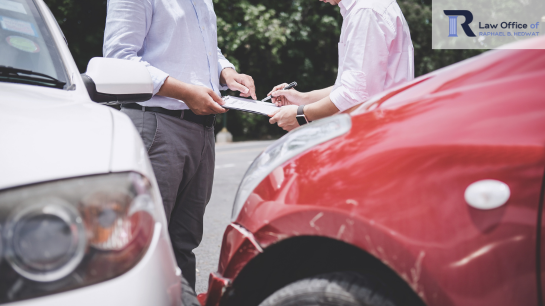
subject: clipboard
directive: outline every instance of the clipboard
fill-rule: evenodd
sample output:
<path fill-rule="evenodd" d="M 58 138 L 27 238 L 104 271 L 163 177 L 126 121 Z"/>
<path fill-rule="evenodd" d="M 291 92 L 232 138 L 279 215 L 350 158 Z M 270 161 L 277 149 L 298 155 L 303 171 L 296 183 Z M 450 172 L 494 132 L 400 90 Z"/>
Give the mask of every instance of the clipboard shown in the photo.
<path fill-rule="evenodd" d="M 224 96 L 222 98 L 225 103 L 222 107 L 229 109 L 237 110 L 252 113 L 258 114 L 266 116 L 278 110 L 278 107 L 271 103 L 263 102 L 255 100 L 237 97 L 231 96 Z"/>

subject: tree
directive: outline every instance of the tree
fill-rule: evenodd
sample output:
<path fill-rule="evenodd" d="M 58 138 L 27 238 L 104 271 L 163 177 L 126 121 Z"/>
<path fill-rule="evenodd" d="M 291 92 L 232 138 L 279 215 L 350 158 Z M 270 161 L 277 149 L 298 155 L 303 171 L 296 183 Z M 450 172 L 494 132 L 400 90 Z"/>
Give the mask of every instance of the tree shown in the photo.
<path fill-rule="evenodd" d="M 102 48 L 106 15 L 106 0 L 81 1 L 73 0 L 44 0 L 56 18 L 68 42 L 69 47 L 78 67 L 81 72 L 85 72 L 89 60 L 93 57 L 98 57 L 102 56 Z"/>
<path fill-rule="evenodd" d="M 298 90 L 305 91 L 332 86 L 336 78 L 338 64 L 337 47 L 342 20 L 338 7 L 334 7 L 316 0 L 290 0 L 286 1 L 244 0 L 227 1 L 223 0 L 214 0 L 218 29 L 218 45 L 229 60 L 236 66 L 238 71 L 252 75 L 256 83 L 258 98 L 263 98 L 272 87 L 283 82 L 298 81 Z M 102 46 L 106 12 L 106 1 L 45 0 L 52 10 L 63 30 L 80 71 L 85 71 L 87 63 L 91 57 L 102 55 Z M 415 50 L 415 72 L 418 76 L 481 53 L 481 50 L 431 50 L 431 0 L 397 0 L 409 25 Z M 275 125 L 269 125 L 267 117 L 234 111 L 229 111 L 227 125 L 236 140 L 278 137 L 285 133 Z M 219 115 L 217 126 L 221 128 L 223 117 Z"/>
<path fill-rule="evenodd" d="M 420 76 L 438 69 L 482 53 L 485 50 L 433 50 L 431 37 L 432 31 L 432 25 L 431 21 L 432 15 L 431 0 L 397 0 L 409 25 L 415 53 L 415 75 Z"/>

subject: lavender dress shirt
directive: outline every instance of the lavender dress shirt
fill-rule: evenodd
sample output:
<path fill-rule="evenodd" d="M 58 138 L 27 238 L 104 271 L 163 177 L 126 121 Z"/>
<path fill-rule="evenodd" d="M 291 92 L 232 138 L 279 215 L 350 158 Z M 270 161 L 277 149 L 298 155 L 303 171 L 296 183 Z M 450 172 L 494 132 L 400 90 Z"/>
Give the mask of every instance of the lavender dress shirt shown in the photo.
<path fill-rule="evenodd" d="M 155 106 L 173 110 L 189 109 L 183 101 L 156 95 L 168 76 L 190 84 L 205 86 L 213 90 L 219 95 L 219 90 L 228 88 L 220 86 L 219 79 L 221 72 L 224 68 L 235 68 L 222 54 L 217 45 L 217 33 L 216 16 L 214 12 L 212 0 L 108 0 L 108 7 L 103 50 L 104 57 L 125 59 L 143 62 L 147 67 L 152 77 L 154 88 L 154 95 L 151 100 L 139 104 L 150 107 Z"/>

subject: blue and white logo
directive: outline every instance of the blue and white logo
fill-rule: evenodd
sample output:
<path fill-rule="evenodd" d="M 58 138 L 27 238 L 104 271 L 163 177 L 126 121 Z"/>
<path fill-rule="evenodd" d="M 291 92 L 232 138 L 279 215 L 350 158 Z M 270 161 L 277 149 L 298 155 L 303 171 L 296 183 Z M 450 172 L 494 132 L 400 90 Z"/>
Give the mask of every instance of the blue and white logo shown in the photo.
<path fill-rule="evenodd" d="M 465 22 L 461 24 L 463 30 L 468 37 L 476 37 L 476 36 L 468 25 L 473 21 L 473 15 L 470 11 L 466 10 L 444 10 L 445 15 L 449 16 L 449 37 L 458 37 L 457 32 L 458 21 L 457 20 L 458 16 L 465 16 Z"/>
<path fill-rule="evenodd" d="M 541 33 L 540 28 L 545 22 L 545 0 L 431 0 L 432 4 L 432 49 L 480 49 L 511 48 L 510 44 L 525 39 L 545 35 L 545 30 Z M 526 44 L 523 48 L 540 49 L 545 49 L 545 44 Z M 523 45 L 517 45 L 517 49 Z"/>

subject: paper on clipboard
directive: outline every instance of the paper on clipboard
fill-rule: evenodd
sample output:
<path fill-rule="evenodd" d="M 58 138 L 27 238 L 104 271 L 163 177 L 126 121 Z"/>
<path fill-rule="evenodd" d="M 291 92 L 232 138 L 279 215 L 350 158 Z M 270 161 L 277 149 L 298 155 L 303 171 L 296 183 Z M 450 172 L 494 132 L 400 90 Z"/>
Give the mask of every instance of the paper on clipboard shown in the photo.
<path fill-rule="evenodd" d="M 253 113 L 259 114 L 267 116 L 272 113 L 273 113 L 280 108 L 271 103 L 264 102 L 248 99 L 238 97 L 230 96 L 221 97 L 225 103 L 222 107 L 229 109 L 238 110 Z"/>

